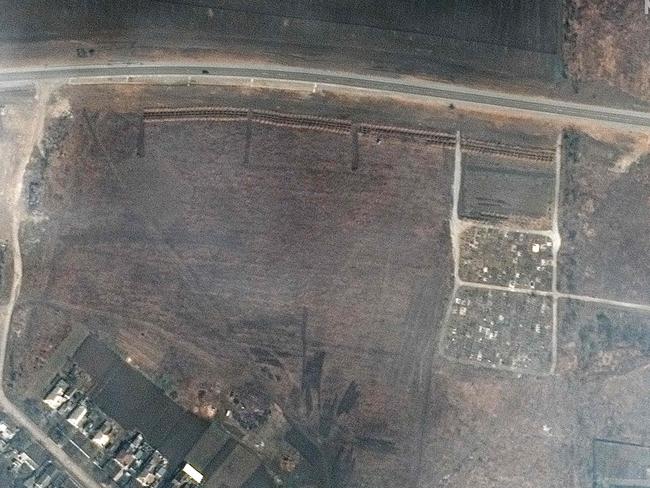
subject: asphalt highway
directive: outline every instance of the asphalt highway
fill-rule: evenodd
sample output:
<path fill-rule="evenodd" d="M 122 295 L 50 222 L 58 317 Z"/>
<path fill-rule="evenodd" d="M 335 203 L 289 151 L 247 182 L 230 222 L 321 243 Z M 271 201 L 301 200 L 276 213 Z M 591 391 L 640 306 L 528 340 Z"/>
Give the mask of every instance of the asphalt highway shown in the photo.
<path fill-rule="evenodd" d="M 529 112 L 560 119 L 578 119 L 637 128 L 650 128 L 650 113 L 639 111 L 591 105 L 483 89 L 475 89 L 453 84 L 414 79 L 396 78 L 289 67 L 278 65 L 224 65 L 208 66 L 164 64 L 112 64 L 108 65 L 85 65 L 58 67 L 34 67 L 22 69 L 0 69 L 0 84 L 16 84 L 50 80 L 69 80 L 93 78 L 162 77 L 182 76 L 193 77 L 220 77 L 310 83 L 322 86 L 332 86 L 429 97 L 457 103 L 468 103 Z"/>

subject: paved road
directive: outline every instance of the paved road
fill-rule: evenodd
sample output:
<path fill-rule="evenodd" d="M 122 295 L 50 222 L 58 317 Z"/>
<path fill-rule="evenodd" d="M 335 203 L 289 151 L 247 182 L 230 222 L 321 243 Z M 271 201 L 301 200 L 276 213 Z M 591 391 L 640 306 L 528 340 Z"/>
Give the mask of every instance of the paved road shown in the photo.
<path fill-rule="evenodd" d="M 463 102 L 525 111 L 561 119 L 573 118 L 638 128 L 650 128 L 650 113 L 638 111 L 597 106 L 531 96 L 505 93 L 491 90 L 475 89 L 451 84 L 413 79 L 404 79 L 299 68 L 294 68 L 278 65 L 222 65 L 210 66 L 159 64 L 146 65 L 136 64 L 114 64 L 109 65 L 27 68 L 19 70 L 11 69 L 0 70 L 0 83 L 32 82 L 42 80 L 58 80 L 101 77 L 156 76 L 207 76 L 299 82 L 422 96 L 457 102 Z"/>

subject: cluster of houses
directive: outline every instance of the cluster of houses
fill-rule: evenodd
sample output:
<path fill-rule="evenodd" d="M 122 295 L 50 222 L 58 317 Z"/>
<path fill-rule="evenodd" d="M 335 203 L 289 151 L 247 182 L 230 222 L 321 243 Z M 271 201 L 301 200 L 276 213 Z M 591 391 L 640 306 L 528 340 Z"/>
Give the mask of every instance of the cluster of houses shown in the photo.
<path fill-rule="evenodd" d="M 49 424 L 50 433 L 57 432 L 62 442 L 72 445 L 72 453 L 82 451 L 76 458 L 107 486 L 123 488 L 237 488 L 244 486 L 276 486 L 290 483 L 310 469 L 305 464 L 302 471 L 296 468 L 304 459 L 287 437 L 292 429 L 278 405 L 268 403 L 255 391 L 232 391 L 220 406 L 222 418 L 211 421 L 200 418 L 185 410 L 148 379 L 95 337 L 90 335 L 83 338 L 75 350 L 66 353 L 67 360 L 56 366 L 57 375 L 47 384 L 41 384 L 43 420 Z"/>
<path fill-rule="evenodd" d="M 70 385 L 67 380 L 58 376 L 53 387 L 43 399 L 43 403 L 63 419 L 68 424 L 89 441 L 90 445 L 78 446 L 88 458 L 93 458 L 106 474 L 117 486 L 124 487 L 160 488 L 168 474 L 169 462 L 161 453 L 147 442 L 141 433 L 126 431 L 114 420 L 108 417 L 95 405 L 91 402 L 83 391 Z M 94 448 L 89 448 L 91 444 Z"/>
<path fill-rule="evenodd" d="M 4 487 L 29 488 L 78 488 L 61 468 L 52 461 L 46 451 L 38 445 L 34 443 L 28 435 L 9 423 L 6 419 L 1 419 L 0 424 L 0 485 Z"/>

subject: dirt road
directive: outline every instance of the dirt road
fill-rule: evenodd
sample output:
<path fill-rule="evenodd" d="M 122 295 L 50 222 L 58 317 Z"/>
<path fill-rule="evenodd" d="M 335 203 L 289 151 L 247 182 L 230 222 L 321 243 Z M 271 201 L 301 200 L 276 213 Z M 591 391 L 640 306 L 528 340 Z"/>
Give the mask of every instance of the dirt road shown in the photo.
<path fill-rule="evenodd" d="M 23 175 L 31 154 L 32 148 L 38 145 L 42 135 L 46 113 L 46 105 L 49 91 L 46 87 L 38 90 L 38 101 L 34 111 L 34 118 L 30 143 L 26 145 L 25 153 L 21 159 L 21 166 L 16 173 L 16 180 L 7 186 L 14 189 L 12 212 L 11 245 L 13 261 L 13 279 L 8 303 L 0 309 L 0 377 L 4 379 L 4 369 L 6 362 L 7 348 L 11 319 L 15 304 L 20 291 L 22 276 L 22 258 L 20 250 L 19 233 L 22 216 L 22 197 Z M 102 488 L 100 484 L 95 481 L 65 453 L 63 449 L 51 439 L 16 406 L 5 395 L 4 389 L 0 387 L 0 408 L 13 419 L 15 423 L 30 433 L 33 438 L 46 449 L 55 460 L 59 462 L 78 483 L 87 488 Z"/>

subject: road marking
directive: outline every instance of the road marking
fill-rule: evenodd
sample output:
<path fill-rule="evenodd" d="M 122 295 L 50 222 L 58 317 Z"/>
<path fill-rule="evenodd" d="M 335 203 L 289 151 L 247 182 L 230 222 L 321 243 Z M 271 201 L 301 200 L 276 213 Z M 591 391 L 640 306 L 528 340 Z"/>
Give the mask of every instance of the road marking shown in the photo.
<path fill-rule="evenodd" d="M 77 443 L 75 443 L 72 439 L 68 438 L 69 443 L 71 444 L 81 452 L 86 458 L 90 459 L 92 457 L 86 453 Z"/>

